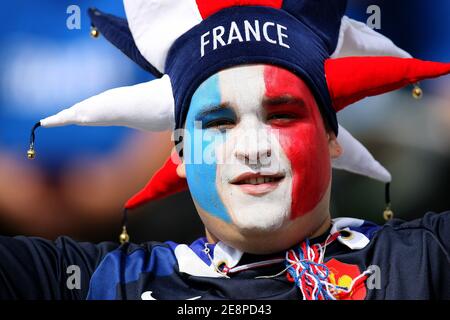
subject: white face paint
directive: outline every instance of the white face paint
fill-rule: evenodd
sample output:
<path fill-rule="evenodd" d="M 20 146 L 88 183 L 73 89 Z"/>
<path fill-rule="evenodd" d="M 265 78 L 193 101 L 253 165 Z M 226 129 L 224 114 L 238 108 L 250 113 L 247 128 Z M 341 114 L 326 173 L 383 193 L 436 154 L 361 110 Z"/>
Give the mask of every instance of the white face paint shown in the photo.
<path fill-rule="evenodd" d="M 246 65 L 220 71 L 203 82 L 193 95 L 183 131 L 189 133 L 183 140 L 183 154 L 187 181 L 193 199 L 200 216 L 210 234 L 230 245 L 241 250 L 256 253 L 274 252 L 289 247 L 310 234 L 324 221 L 329 192 L 331 171 L 328 136 L 318 107 L 313 95 L 305 82 L 296 75 L 282 68 L 270 65 Z M 192 150 L 203 152 L 203 161 L 207 157 L 209 161 L 193 162 Z"/>
<path fill-rule="evenodd" d="M 216 183 L 218 194 L 227 209 L 233 223 L 241 229 L 261 229 L 268 230 L 278 228 L 289 219 L 291 210 L 292 178 L 292 172 L 290 163 L 279 142 L 276 131 L 265 122 L 265 111 L 262 106 L 265 95 L 264 66 L 247 66 L 225 70 L 219 73 L 219 84 L 222 103 L 226 103 L 236 113 L 237 119 L 236 124 L 227 131 L 226 139 L 223 144 L 216 146 L 217 159 L 222 159 L 217 165 Z"/>
<path fill-rule="evenodd" d="M 185 146 L 194 146 L 195 150 L 213 151 L 211 157 L 200 164 L 191 163 L 191 152 L 184 152 L 187 179 L 191 193 L 197 205 L 204 212 L 236 226 L 239 229 L 272 231 L 299 217 L 309 213 L 316 207 L 328 190 L 331 171 L 326 131 L 318 108 L 313 96 L 305 83 L 295 75 L 278 67 L 262 65 L 236 67 L 219 72 L 208 79 L 199 87 L 193 96 L 186 121 L 185 130 L 190 133 Z M 201 125 L 197 129 L 196 121 L 201 121 Z"/>

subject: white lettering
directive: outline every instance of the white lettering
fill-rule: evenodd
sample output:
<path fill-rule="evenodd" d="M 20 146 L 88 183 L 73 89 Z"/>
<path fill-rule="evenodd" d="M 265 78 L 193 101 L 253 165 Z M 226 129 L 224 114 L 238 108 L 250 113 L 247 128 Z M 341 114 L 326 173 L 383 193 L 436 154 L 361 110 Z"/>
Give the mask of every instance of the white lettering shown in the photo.
<path fill-rule="evenodd" d="M 67 7 L 66 13 L 71 15 L 66 19 L 66 25 L 69 30 L 80 29 L 81 29 L 81 22 L 80 7 L 76 5 L 71 5 Z"/>
<path fill-rule="evenodd" d="M 226 44 L 222 37 L 223 36 L 225 32 L 225 28 L 222 26 L 220 26 L 213 29 L 213 50 L 216 50 L 218 46 L 216 42 L 220 42 L 221 46 L 226 46 Z"/>
<path fill-rule="evenodd" d="M 205 41 L 205 38 L 209 36 L 210 32 L 207 32 L 201 36 L 201 57 L 203 57 L 205 53 L 205 46 L 210 43 L 208 39 L 208 41 Z"/>
<path fill-rule="evenodd" d="M 255 20 L 255 22 L 254 29 L 251 24 L 248 20 L 246 20 L 244 21 L 245 33 L 246 41 L 251 41 L 250 37 L 250 33 L 251 33 L 256 41 L 261 41 L 261 37 L 259 24 L 259 20 Z"/>
<path fill-rule="evenodd" d="M 189 306 L 185 304 L 184 307 L 180 306 L 179 308 L 178 306 L 177 314 L 180 315 L 200 315 L 206 318 L 208 318 L 212 309 L 212 307 L 194 306 Z"/>
<path fill-rule="evenodd" d="M 286 30 L 287 32 L 287 28 L 284 26 L 277 24 L 278 41 L 281 46 L 288 48 L 290 48 L 291 47 L 283 42 L 283 38 L 288 38 L 288 37 L 284 32 L 283 34 L 282 30 Z"/>
<path fill-rule="evenodd" d="M 271 26 L 275 26 L 275 23 L 271 22 L 266 22 L 263 26 L 263 34 L 266 41 L 273 44 L 277 44 L 277 41 L 270 38 L 268 34 L 268 27 Z"/>
<path fill-rule="evenodd" d="M 232 43 L 232 41 L 236 40 L 236 39 L 240 41 L 238 42 L 243 42 L 243 39 L 241 35 L 238 27 L 235 21 L 234 20 L 231 24 L 230 29 L 228 41 L 228 45 Z"/>
<path fill-rule="evenodd" d="M 367 24 L 370 28 L 378 30 L 382 29 L 381 28 L 381 9 L 379 6 L 375 5 L 370 5 L 367 9 L 367 14 L 371 14 L 371 15 L 367 20 Z"/>
<path fill-rule="evenodd" d="M 372 272 L 370 276 L 366 279 L 367 288 L 371 290 L 376 289 L 381 289 L 381 270 L 379 266 L 375 265 L 371 265 L 368 269 L 369 270 Z"/>
<path fill-rule="evenodd" d="M 288 36 L 287 32 L 288 28 L 282 25 L 271 22 L 266 22 L 261 26 L 260 20 L 254 20 L 253 23 L 245 19 L 242 26 L 238 25 L 235 21 L 232 21 L 228 29 L 223 26 L 218 26 L 207 32 L 201 36 L 201 57 L 205 56 L 205 49 L 212 43 L 212 50 L 217 50 L 219 46 L 223 47 L 231 44 L 236 41 L 245 42 L 257 41 L 258 42 L 265 41 L 269 43 L 281 46 L 285 48 L 290 48 L 287 42 Z M 274 32 L 270 35 L 269 28 L 275 28 Z M 228 40 L 226 43 L 224 39 Z M 261 30 L 263 36 L 261 36 Z"/>
<path fill-rule="evenodd" d="M 79 266 L 75 265 L 71 265 L 67 267 L 66 272 L 66 273 L 70 275 L 67 279 L 66 282 L 67 288 L 70 290 L 76 289 L 80 290 L 81 288 L 81 271 Z"/>

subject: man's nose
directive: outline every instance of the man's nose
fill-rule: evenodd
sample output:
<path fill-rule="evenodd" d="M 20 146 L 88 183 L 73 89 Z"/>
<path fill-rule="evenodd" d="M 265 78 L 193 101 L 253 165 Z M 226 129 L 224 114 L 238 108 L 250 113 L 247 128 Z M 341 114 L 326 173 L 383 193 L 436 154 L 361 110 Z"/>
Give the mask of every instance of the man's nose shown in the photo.
<path fill-rule="evenodd" d="M 258 150 L 255 152 L 239 150 L 236 151 L 235 155 L 237 159 L 248 165 L 269 165 L 269 161 L 271 156 L 271 148 L 267 148 L 263 150 Z"/>
<path fill-rule="evenodd" d="M 269 165 L 272 154 L 272 150 L 269 137 L 265 134 L 259 136 L 256 134 L 244 135 L 241 139 L 238 139 L 237 147 L 235 149 L 234 156 L 241 162 L 247 165 L 257 165 L 262 166 Z"/>

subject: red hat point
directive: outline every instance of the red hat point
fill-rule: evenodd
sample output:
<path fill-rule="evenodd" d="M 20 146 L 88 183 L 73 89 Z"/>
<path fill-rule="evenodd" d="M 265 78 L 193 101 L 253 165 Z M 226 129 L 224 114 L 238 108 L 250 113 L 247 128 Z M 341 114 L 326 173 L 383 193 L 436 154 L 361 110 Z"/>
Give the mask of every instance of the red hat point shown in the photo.
<path fill-rule="evenodd" d="M 399 89 L 409 84 L 413 84 L 425 79 L 435 78 L 450 73 L 450 63 L 444 63 L 432 62 L 409 58 L 383 57 L 349 57 L 345 58 L 328 59 L 325 63 L 326 78 L 334 109 L 338 112 L 351 104 L 370 96 L 373 96 Z"/>
<path fill-rule="evenodd" d="M 177 161 L 178 156 L 174 154 L 166 160 L 164 164 L 153 176 L 145 187 L 126 202 L 125 207 L 127 209 L 132 209 L 154 200 L 161 199 L 176 193 L 187 190 L 187 184 L 186 179 L 183 179 L 178 176 L 176 171 L 177 165 L 173 160 Z"/>

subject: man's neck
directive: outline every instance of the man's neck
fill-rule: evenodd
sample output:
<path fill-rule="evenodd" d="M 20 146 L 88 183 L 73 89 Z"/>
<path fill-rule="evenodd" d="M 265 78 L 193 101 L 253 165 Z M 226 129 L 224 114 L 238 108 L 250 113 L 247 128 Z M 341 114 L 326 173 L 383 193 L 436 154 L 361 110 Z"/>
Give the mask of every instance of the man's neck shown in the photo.
<path fill-rule="evenodd" d="M 208 231 L 208 229 L 205 229 L 205 232 L 208 243 L 214 244 L 220 241 L 220 240 Z"/>
<path fill-rule="evenodd" d="M 318 226 L 316 230 L 315 230 L 310 234 L 309 238 L 315 238 L 320 236 L 327 232 L 331 225 L 331 217 L 329 213 L 324 219 L 322 223 Z M 221 240 L 208 231 L 208 229 L 205 229 L 205 233 L 208 243 L 214 244 L 220 241 Z"/>
<path fill-rule="evenodd" d="M 324 220 L 316 230 L 312 232 L 309 238 L 315 238 L 320 236 L 327 232 L 331 225 L 331 217 L 329 213 L 325 218 Z"/>

